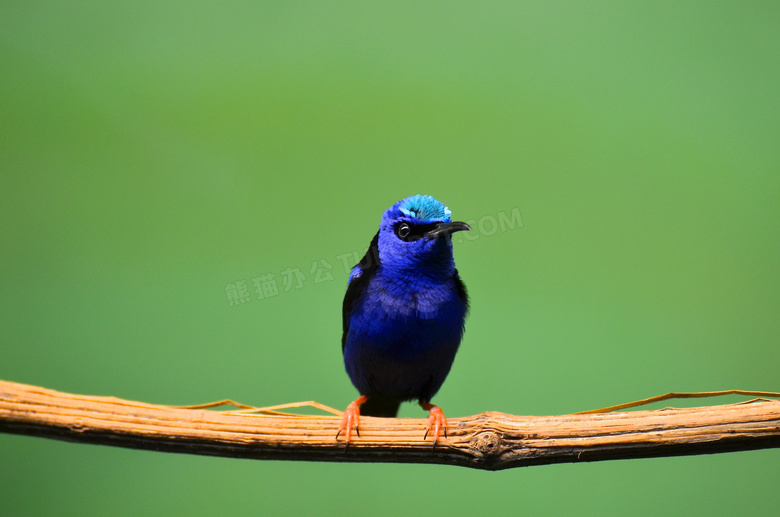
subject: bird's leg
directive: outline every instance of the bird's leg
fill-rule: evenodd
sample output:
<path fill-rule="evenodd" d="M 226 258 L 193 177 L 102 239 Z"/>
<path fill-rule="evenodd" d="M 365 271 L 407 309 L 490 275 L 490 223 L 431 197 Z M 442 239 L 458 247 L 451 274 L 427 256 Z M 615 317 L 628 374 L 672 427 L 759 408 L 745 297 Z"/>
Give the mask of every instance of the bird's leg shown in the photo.
<path fill-rule="evenodd" d="M 344 412 L 342 417 L 336 437 L 336 440 L 342 432 L 345 432 L 345 441 L 346 445 L 349 445 L 352 429 L 354 428 L 358 436 L 360 436 L 358 427 L 359 423 L 360 409 L 360 405 L 364 404 L 368 399 L 367 395 L 362 395 L 354 401 L 350 403 Z"/>
<path fill-rule="evenodd" d="M 424 410 L 429 411 L 429 415 L 428 422 L 424 438 L 425 440 L 433 428 L 433 434 L 434 448 L 440 435 L 440 430 L 444 429 L 444 436 L 447 437 L 447 426 L 446 419 L 440 407 L 429 403 L 420 401 L 420 405 Z"/>

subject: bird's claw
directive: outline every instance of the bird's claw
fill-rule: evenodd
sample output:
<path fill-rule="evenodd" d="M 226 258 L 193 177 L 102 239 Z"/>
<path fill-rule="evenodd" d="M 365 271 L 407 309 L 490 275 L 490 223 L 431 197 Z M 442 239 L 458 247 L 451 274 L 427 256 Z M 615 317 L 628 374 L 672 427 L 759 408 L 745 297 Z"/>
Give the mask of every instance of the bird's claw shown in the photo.
<path fill-rule="evenodd" d="M 447 436 L 447 422 L 442 410 L 438 406 L 427 404 L 423 408 L 429 411 L 429 416 L 424 439 L 427 439 L 428 435 L 432 434 L 434 447 L 435 447 L 440 436 L 440 431 L 443 430 L 445 439 Z"/>
<path fill-rule="evenodd" d="M 350 440 L 353 427 L 358 437 L 360 435 L 359 430 L 360 404 L 366 401 L 364 397 L 360 397 L 360 398 L 350 403 L 344 412 L 337 433 L 336 438 L 337 440 L 343 431 L 345 434 L 345 443 L 348 447 Z"/>

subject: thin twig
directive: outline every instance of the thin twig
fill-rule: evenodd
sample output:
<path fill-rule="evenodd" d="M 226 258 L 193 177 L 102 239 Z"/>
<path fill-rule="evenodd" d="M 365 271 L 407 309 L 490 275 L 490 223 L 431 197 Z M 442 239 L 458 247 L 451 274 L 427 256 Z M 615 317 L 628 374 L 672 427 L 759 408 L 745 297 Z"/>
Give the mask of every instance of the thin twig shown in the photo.
<path fill-rule="evenodd" d="M 258 414 L 295 417 L 304 415 L 277 411 L 281 409 L 305 407 L 313 407 L 340 417 L 344 413 L 340 411 L 315 401 L 296 402 L 264 407 L 258 408 L 233 401 L 229 399 L 223 400 L 198 405 L 178 406 L 169 406 L 178 409 L 211 409 L 226 406 L 234 406 L 242 409 L 225 411 L 225 413 L 236 414 Z"/>
<path fill-rule="evenodd" d="M 335 416 L 284 416 L 249 414 L 243 412 L 177 408 L 114 398 L 76 395 L 0 380 L 0 431 L 80 442 L 162 451 L 245 458 L 350 462 L 393 462 L 447 464 L 489 470 L 542 464 L 711 453 L 780 447 L 780 400 L 682 409 L 554 416 L 516 416 L 490 412 L 469 417 L 448 419 L 447 438 L 440 437 L 434 450 L 431 439 L 423 439 L 427 420 L 361 417 L 359 438 L 354 436 L 347 451 L 343 441 L 335 438 L 340 419 Z"/>
<path fill-rule="evenodd" d="M 699 392 L 673 392 L 636 401 L 616 405 L 598 409 L 584 411 L 575 413 L 576 415 L 588 414 L 607 413 L 650 404 L 656 402 L 678 398 L 680 399 L 691 398 L 701 398 L 731 395 L 737 395 L 752 396 L 764 398 L 773 397 L 780 397 L 780 393 L 775 392 L 736 390 L 725 390 L 721 391 Z"/>

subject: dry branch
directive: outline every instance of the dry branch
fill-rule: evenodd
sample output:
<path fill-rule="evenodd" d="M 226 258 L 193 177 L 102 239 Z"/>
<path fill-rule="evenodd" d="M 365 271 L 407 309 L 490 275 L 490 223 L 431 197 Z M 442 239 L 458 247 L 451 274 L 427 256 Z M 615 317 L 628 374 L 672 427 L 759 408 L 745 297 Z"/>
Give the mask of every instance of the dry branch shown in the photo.
<path fill-rule="evenodd" d="M 752 401 L 748 403 L 681 409 L 553 416 L 518 416 L 489 412 L 469 417 L 448 419 L 448 436 L 433 448 L 430 440 L 423 440 L 426 419 L 361 418 L 360 433 L 346 450 L 343 441 L 334 439 L 340 418 L 332 416 L 273 416 L 200 409 L 184 409 L 106 397 L 74 395 L 22 384 L 0 381 L 0 431 L 80 442 L 162 451 L 245 458 L 350 462 L 392 462 L 446 464 L 489 470 L 552 463 L 699 454 L 780 447 L 780 401 Z"/>

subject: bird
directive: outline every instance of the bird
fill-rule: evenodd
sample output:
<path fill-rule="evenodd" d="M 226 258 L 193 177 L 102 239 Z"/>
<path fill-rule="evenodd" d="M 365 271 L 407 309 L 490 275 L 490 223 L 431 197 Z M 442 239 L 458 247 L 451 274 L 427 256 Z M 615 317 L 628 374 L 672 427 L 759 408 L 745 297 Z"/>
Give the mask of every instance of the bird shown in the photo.
<path fill-rule="evenodd" d="M 359 416 L 396 417 L 402 401 L 416 400 L 429 414 L 424 440 L 431 434 L 435 448 L 442 429 L 446 438 L 446 421 L 442 409 L 430 403 L 449 373 L 462 338 L 469 305 L 467 290 L 455 266 L 451 233 L 472 230 L 466 222 L 451 221 L 451 211 L 433 196 L 417 194 L 398 201 L 383 213 L 379 229 L 364 256 L 351 270 L 342 308 L 343 323 L 342 348 L 345 370 L 360 396 L 349 404 L 342 417 L 336 439 L 343 433 L 348 447 L 353 428 L 359 437 Z"/>

